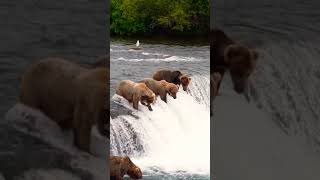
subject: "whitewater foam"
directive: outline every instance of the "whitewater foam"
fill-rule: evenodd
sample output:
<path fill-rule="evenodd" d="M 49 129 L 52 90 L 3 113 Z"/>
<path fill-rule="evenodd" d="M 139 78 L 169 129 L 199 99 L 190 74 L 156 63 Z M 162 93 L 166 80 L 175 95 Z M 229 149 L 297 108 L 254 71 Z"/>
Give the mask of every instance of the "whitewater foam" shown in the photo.
<path fill-rule="evenodd" d="M 203 76 L 194 78 L 188 94 L 180 88 L 176 100 L 169 96 L 167 104 L 162 101 L 159 97 L 153 105 L 153 111 L 149 111 L 145 106 L 139 105 L 139 111 L 132 109 L 132 104 L 130 104 L 122 97 L 115 95 L 113 100 L 127 108 L 131 109 L 133 115 L 125 115 L 119 116 L 114 119 L 110 118 L 111 124 L 111 133 L 110 137 L 111 151 L 113 154 L 124 155 L 130 155 L 135 163 L 139 165 L 144 171 L 153 171 L 156 169 L 164 171 L 167 173 L 185 172 L 193 174 L 204 174 L 208 175 L 210 171 L 210 116 L 208 102 L 204 102 L 209 100 L 209 77 Z"/>
<path fill-rule="evenodd" d="M 116 59 L 111 59 L 111 61 L 120 61 L 135 62 L 139 62 L 143 61 L 150 62 L 160 62 L 158 61 L 167 62 L 195 62 L 200 61 L 203 59 L 198 59 L 193 57 L 189 57 L 175 56 L 165 56 L 161 58 L 129 58 L 120 57 Z"/>

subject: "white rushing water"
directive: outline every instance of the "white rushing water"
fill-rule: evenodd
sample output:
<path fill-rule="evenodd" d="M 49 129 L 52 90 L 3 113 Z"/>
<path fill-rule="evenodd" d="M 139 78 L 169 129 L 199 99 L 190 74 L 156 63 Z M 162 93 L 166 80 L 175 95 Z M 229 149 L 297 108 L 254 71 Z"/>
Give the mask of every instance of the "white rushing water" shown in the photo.
<path fill-rule="evenodd" d="M 140 104 L 138 111 L 132 109 L 132 104 L 130 104 L 122 97 L 115 95 L 112 99 L 125 107 L 133 110 L 133 115 L 123 115 L 119 116 L 114 119 L 110 118 L 110 137 L 111 153 L 117 155 L 129 155 L 138 166 L 144 171 L 151 171 L 155 168 L 168 173 L 184 172 L 194 174 L 199 174 L 210 175 L 210 135 L 209 90 L 209 76 L 192 76 L 192 80 L 190 86 L 190 91 L 187 93 L 180 89 L 177 95 L 177 100 L 168 95 L 168 101 L 166 105 L 159 97 L 153 105 L 153 111 L 150 111 L 145 107 Z"/>
<path fill-rule="evenodd" d="M 254 102 L 248 103 L 244 97 L 235 93 L 230 87 L 231 81 L 229 75 L 225 75 L 220 94 L 214 101 L 214 122 L 212 131 L 214 135 L 213 148 L 214 148 L 213 161 L 214 176 L 218 179 L 230 180 L 234 179 L 241 180 L 299 180 L 303 179 L 308 180 L 318 180 L 320 176 L 319 168 L 320 164 L 320 156 L 310 148 L 310 144 L 308 144 L 303 136 L 288 136 L 272 119 L 272 115 L 257 108 Z"/>

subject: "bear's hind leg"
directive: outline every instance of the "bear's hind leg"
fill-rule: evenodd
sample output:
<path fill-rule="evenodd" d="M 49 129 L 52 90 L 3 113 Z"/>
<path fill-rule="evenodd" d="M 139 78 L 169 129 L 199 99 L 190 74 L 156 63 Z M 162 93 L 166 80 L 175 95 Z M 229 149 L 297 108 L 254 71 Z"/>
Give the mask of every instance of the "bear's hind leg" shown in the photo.
<path fill-rule="evenodd" d="M 90 153 L 90 145 L 91 131 L 91 127 L 90 118 L 93 118 L 93 116 L 89 116 L 92 114 L 85 111 L 87 106 L 82 103 L 84 102 L 79 102 L 79 103 L 75 109 L 74 114 L 73 124 L 74 140 L 74 145 L 78 147 L 80 149 L 89 153 Z"/>

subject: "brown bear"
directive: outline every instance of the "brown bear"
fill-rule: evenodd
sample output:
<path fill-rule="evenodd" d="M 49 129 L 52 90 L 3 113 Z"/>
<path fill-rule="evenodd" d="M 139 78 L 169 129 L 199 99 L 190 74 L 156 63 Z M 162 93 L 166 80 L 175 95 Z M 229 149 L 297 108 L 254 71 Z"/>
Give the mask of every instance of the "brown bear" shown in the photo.
<path fill-rule="evenodd" d="M 185 74 L 183 74 L 179 77 L 180 79 L 180 81 L 184 91 L 187 91 L 188 86 L 191 80 L 192 79 Z"/>
<path fill-rule="evenodd" d="M 214 73 L 210 76 L 210 103 L 212 107 L 213 107 L 213 102 L 218 93 L 218 88 L 217 90 L 218 84 L 221 80 L 221 76 L 220 73 L 216 72 Z M 212 110 L 213 108 L 211 108 L 210 111 L 210 115 L 212 115 Z"/>
<path fill-rule="evenodd" d="M 181 83 L 184 91 L 186 91 L 188 86 L 191 79 L 191 78 L 186 75 L 183 74 L 179 71 L 162 70 L 158 70 L 160 71 L 155 72 L 153 76 L 153 80 L 154 79 L 158 81 L 162 80 L 166 80 L 167 82 L 175 84 L 180 86 Z"/>
<path fill-rule="evenodd" d="M 88 69 L 60 58 L 47 58 L 34 64 L 25 72 L 22 78 L 20 90 L 20 102 L 26 105 L 37 109 L 41 111 L 53 120 L 57 122 L 62 129 L 72 129 L 74 133 L 74 143 L 79 149 L 90 152 L 90 138 L 92 125 L 96 124 L 100 134 L 107 136 L 109 133 L 106 127 L 108 120 L 107 121 L 109 104 L 107 101 L 107 81 L 109 74 L 107 68 L 101 68 Z"/>
<path fill-rule="evenodd" d="M 161 100 L 162 100 L 165 102 L 167 102 L 167 94 L 168 94 L 174 98 L 175 99 L 176 99 L 176 95 L 178 91 L 178 87 L 174 84 L 172 83 L 168 83 L 168 82 L 164 80 L 158 81 L 155 80 L 150 78 L 147 78 L 140 81 L 139 82 L 145 83 L 149 89 L 151 89 L 155 94 L 160 96 Z"/>
<path fill-rule="evenodd" d="M 152 111 L 151 104 L 152 103 L 155 101 L 155 94 L 143 83 L 136 83 L 132 81 L 128 80 L 122 80 L 118 85 L 116 89 L 116 94 L 117 94 L 123 97 L 129 101 L 131 103 L 133 103 L 133 108 L 138 110 L 138 108 L 139 100 L 143 105 L 147 106 L 150 111 Z"/>
<path fill-rule="evenodd" d="M 232 40 L 221 30 L 217 29 L 213 29 L 210 33 L 210 40 L 211 44 L 210 49 L 211 69 L 211 73 L 218 72 L 220 73 L 222 78 L 223 78 L 225 71 L 229 70 L 233 82 L 234 90 L 238 93 L 244 93 L 247 89 L 249 76 L 251 75 L 257 63 L 258 55 L 257 51 L 249 48 L 237 43 Z M 218 85 L 218 89 L 219 91 L 221 81 Z"/>
<path fill-rule="evenodd" d="M 123 180 L 124 175 L 128 175 L 133 179 L 142 179 L 142 173 L 139 167 L 134 164 L 130 159 L 128 156 L 123 157 L 117 156 L 111 156 L 110 154 L 110 180 Z"/>

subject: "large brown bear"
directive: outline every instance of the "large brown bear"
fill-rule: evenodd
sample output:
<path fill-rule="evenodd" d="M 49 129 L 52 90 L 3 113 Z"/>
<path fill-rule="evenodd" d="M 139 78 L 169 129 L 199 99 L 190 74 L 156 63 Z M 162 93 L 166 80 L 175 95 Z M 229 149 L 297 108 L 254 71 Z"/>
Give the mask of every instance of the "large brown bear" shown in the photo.
<path fill-rule="evenodd" d="M 126 156 L 125 157 L 115 156 L 111 156 L 110 154 L 110 180 L 123 180 L 124 175 L 129 175 L 131 178 L 136 179 L 142 179 L 142 173 L 139 167 L 134 164 L 130 159 L 130 158 Z"/>
<path fill-rule="evenodd" d="M 90 138 L 92 125 L 96 124 L 100 133 L 101 134 L 107 136 L 109 133 L 106 127 L 108 120 L 107 122 L 109 104 L 107 101 L 107 85 L 109 73 L 107 68 L 102 67 L 90 69 L 84 68 L 77 64 L 72 63 L 60 58 L 47 58 L 32 65 L 24 74 L 21 81 L 20 98 L 20 102 L 26 105 L 40 110 L 53 120 L 57 122 L 62 129 L 72 129 L 74 133 L 74 143 L 79 149 L 90 152 Z"/>
<path fill-rule="evenodd" d="M 176 95 L 178 91 L 178 87 L 175 84 L 171 83 L 168 82 L 164 80 L 158 81 L 155 80 L 150 78 L 147 78 L 140 81 L 139 82 L 145 83 L 149 89 L 151 89 L 155 94 L 160 96 L 161 100 L 162 100 L 165 102 L 167 102 L 167 94 L 168 94 L 174 98 L 175 99 L 176 99 Z"/>
<path fill-rule="evenodd" d="M 133 103 L 133 108 L 138 110 L 138 105 L 140 101 L 143 105 L 147 106 L 150 111 L 152 111 L 152 109 L 151 105 L 155 100 L 155 94 L 143 83 L 136 83 L 132 81 L 128 80 L 122 80 L 118 85 L 116 89 L 116 94 L 117 94 L 123 97 L 129 101 L 131 103 Z"/>
<path fill-rule="evenodd" d="M 184 92 L 185 91 L 187 91 L 187 86 L 188 88 L 189 83 L 191 80 L 191 78 L 184 74 L 183 74 L 179 71 L 161 70 L 157 71 L 153 74 L 153 79 L 158 80 L 156 81 L 165 80 L 168 82 L 178 85 L 182 84 Z"/>
<path fill-rule="evenodd" d="M 249 48 L 237 43 L 232 40 L 222 31 L 218 29 L 213 29 L 210 33 L 210 40 L 211 44 L 210 49 L 211 69 L 211 73 L 217 72 L 220 73 L 222 78 L 223 78 L 225 72 L 229 69 L 234 86 L 234 90 L 238 93 L 242 93 L 246 91 L 248 86 L 248 79 L 254 70 L 257 63 L 258 55 L 257 51 Z M 218 85 L 218 91 L 220 86 L 220 82 Z"/>

